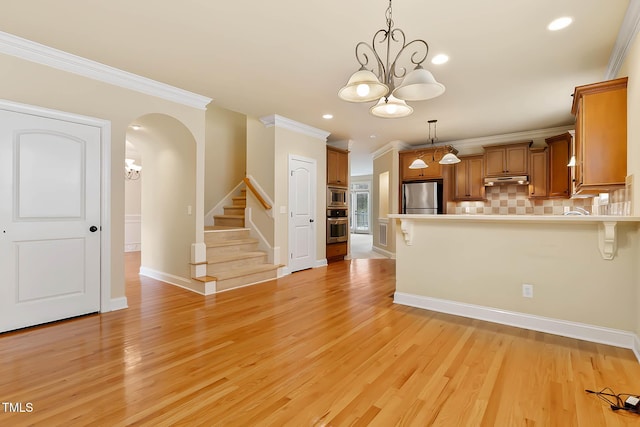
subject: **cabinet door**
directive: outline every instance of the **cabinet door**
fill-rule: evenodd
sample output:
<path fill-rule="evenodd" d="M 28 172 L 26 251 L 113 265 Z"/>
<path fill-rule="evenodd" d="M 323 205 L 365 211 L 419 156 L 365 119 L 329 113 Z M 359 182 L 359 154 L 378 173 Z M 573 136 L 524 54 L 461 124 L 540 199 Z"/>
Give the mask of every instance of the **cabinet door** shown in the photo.
<path fill-rule="evenodd" d="M 547 140 L 549 152 L 549 191 L 548 196 L 551 198 L 568 198 L 570 195 L 570 169 L 567 165 L 570 159 L 571 134 L 567 134 L 556 138 Z"/>
<path fill-rule="evenodd" d="M 433 178 L 442 178 L 442 166 L 438 163 L 437 159 L 434 160 L 432 152 L 417 151 L 415 152 L 408 152 L 400 153 L 401 180 L 404 181 L 419 180 Z M 420 155 L 427 165 L 428 163 L 428 168 L 418 169 L 410 169 L 409 167 L 414 160 L 416 160 Z"/>
<path fill-rule="evenodd" d="M 455 177 L 454 198 L 457 200 L 464 200 L 470 196 L 468 189 L 468 160 L 464 159 L 461 159 L 461 162 L 455 165 L 454 169 Z"/>
<path fill-rule="evenodd" d="M 485 154 L 485 170 L 487 176 L 499 176 L 504 174 L 506 169 L 505 166 L 505 152 L 504 148 L 493 148 L 491 149 L 486 149 Z"/>
<path fill-rule="evenodd" d="M 468 183 L 468 193 L 471 200 L 483 200 L 485 197 L 485 190 L 483 178 L 484 178 L 484 162 L 482 156 L 477 156 L 479 157 L 467 159 Z"/>
<path fill-rule="evenodd" d="M 625 184 L 627 156 L 626 147 L 627 143 L 626 126 L 626 89 L 588 95 L 584 96 L 582 105 L 583 109 L 583 135 L 584 153 L 582 174 L 585 185 L 611 184 Z"/>
<path fill-rule="evenodd" d="M 505 150 L 506 164 L 505 173 L 510 174 L 526 174 L 528 169 L 527 164 L 528 158 L 528 154 L 529 150 L 527 146 L 520 146 L 518 147 L 507 147 Z"/>
<path fill-rule="evenodd" d="M 327 184 L 343 186 L 348 186 L 348 154 L 337 150 L 327 149 Z"/>
<path fill-rule="evenodd" d="M 406 181 L 422 179 L 424 178 L 424 169 L 410 169 L 409 167 L 414 160 L 418 157 L 418 153 L 400 153 L 400 161 L 401 177 L 401 181 Z"/>
<path fill-rule="evenodd" d="M 529 198 L 546 198 L 548 194 L 547 186 L 548 180 L 548 168 L 547 164 L 548 160 L 548 156 L 546 150 L 541 150 L 530 154 L 530 158 L 531 166 L 530 171 Z"/>
<path fill-rule="evenodd" d="M 475 157 L 462 158 L 460 163 L 456 164 L 454 169 L 455 177 L 454 198 L 457 200 L 475 200 L 479 201 L 484 199 L 485 191 L 483 179 L 484 177 L 484 160 L 483 156 L 473 156 Z"/>

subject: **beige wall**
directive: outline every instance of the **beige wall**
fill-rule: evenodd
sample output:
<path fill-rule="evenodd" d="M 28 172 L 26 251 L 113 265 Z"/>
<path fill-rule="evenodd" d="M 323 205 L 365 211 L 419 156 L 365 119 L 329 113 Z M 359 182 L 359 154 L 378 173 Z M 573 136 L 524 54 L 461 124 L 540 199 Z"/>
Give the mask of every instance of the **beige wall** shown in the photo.
<path fill-rule="evenodd" d="M 206 137 L 205 156 L 205 193 L 204 214 L 212 209 L 232 191 L 245 176 L 246 160 L 247 121 L 246 116 L 214 105 L 209 105 L 206 114 L 206 128 L 205 133 Z"/>
<path fill-rule="evenodd" d="M 124 179 L 123 172 L 125 153 L 125 138 L 128 126 L 134 119 L 149 113 L 162 113 L 175 117 L 187 126 L 196 140 L 204 144 L 204 111 L 104 83 L 6 55 L 0 55 L 0 91 L 2 98 L 13 101 L 107 120 L 111 121 L 111 234 L 111 288 L 112 298 L 124 297 Z M 192 234 L 193 230 L 184 230 Z"/>
<path fill-rule="evenodd" d="M 387 246 L 380 245 L 379 218 L 381 217 L 381 204 L 387 207 L 389 213 L 398 213 L 398 150 L 391 150 L 377 157 L 373 161 L 373 172 L 372 183 L 373 187 L 372 196 L 372 223 L 373 247 L 392 254 L 396 253 L 395 232 L 396 224 L 391 219 L 388 223 L 387 236 Z M 389 181 L 388 196 L 386 200 L 381 200 L 380 175 L 388 171 Z M 383 216 L 386 215 L 382 212 Z"/>
<path fill-rule="evenodd" d="M 283 264 L 287 263 L 289 249 L 288 242 L 288 214 L 279 212 L 281 207 L 288 208 L 289 155 L 291 154 L 316 160 L 317 175 L 316 186 L 316 259 L 320 260 L 326 257 L 325 241 L 326 225 L 324 219 L 326 215 L 325 209 L 326 175 L 326 145 L 324 140 L 277 126 L 266 127 L 260 120 L 247 117 L 247 173 L 251 175 L 273 201 L 273 218 L 267 216 L 260 205 L 248 197 L 248 206 L 252 208 L 252 218 L 261 233 L 272 247 L 278 251 L 275 255 L 275 260 Z"/>
<path fill-rule="evenodd" d="M 628 175 L 633 176 L 633 180 L 631 196 L 632 204 L 632 215 L 640 216 L 640 123 L 637 119 L 640 115 L 640 37 L 636 37 L 628 52 L 627 56 L 618 76 L 619 77 L 629 76 L 627 93 L 628 107 L 627 117 L 628 129 L 628 137 L 627 169 Z M 640 278 L 636 283 L 635 295 L 636 297 L 636 332 L 640 337 Z M 640 272 L 640 257 L 636 263 Z"/>
<path fill-rule="evenodd" d="M 128 138 L 135 144 L 144 160 L 144 173 L 141 178 L 142 185 L 141 198 L 142 225 L 141 232 L 142 251 L 141 256 L 141 268 L 148 269 L 184 279 L 188 281 L 190 277 L 190 264 L 191 244 L 196 241 L 195 215 L 196 179 L 195 163 L 196 151 L 195 140 L 187 128 L 174 118 L 161 114 L 151 114 L 137 119 L 136 123 L 142 126 L 141 130 L 132 132 Z"/>
<path fill-rule="evenodd" d="M 598 247 L 598 226 L 594 224 L 568 224 L 456 221 L 435 220 L 415 223 L 412 246 L 404 243 L 402 232 L 398 231 L 396 291 L 404 293 L 470 304 L 629 331 L 636 329 L 638 269 L 636 265 L 640 251 L 639 242 L 640 234 L 636 223 L 617 223 L 618 247 L 614 260 L 603 260 Z M 534 285 L 534 298 L 522 298 L 522 287 L 524 283 Z"/>

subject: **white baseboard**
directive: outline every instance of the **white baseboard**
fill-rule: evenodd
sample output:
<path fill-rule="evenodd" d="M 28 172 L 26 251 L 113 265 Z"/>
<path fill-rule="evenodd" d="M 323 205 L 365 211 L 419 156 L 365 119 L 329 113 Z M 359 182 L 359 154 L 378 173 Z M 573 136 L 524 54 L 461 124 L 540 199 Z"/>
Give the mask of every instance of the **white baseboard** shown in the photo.
<path fill-rule="evenodd" d="M 327 267 L 328 265 L 327 259 L 326 258 L 324 259 L 316 260 L 315 265 L 313 268 Z"/>
<path fill-rule="evenodd" d="M 140 275 L 148 277 L 173 285 L 178 286 L 197 293 L 203 293 L 194 289 L 192 283 L 191 279 L 186 278 L 173 275 L 168 273 L 162 272 L 141 266 L 139 272 Z"/>
<path fill-rule="evenodd" d="M 115 311 L 124 309 L 128 308 L 128 302 L 126 297 L 120 297 L 118 298 L 112 298 L 110 301 L 110 311 Z"/>
<path fill-rule="evenodd" d="M 396 257 L 395 253 L 390 252 L 380 248 L 381 247 L 373 246 L 372 247 L 372 251 L 383 255 L 391 259 L 396 259 Z"/>
<path fill-rule="evenodd" d="M 635 333 L 586 324 L 497 309 L 489 307 L 475 305 L 417 295 L 395 292 L 394 297 L 394 303 L 429 310 L 491 322 L 573 338 L 582 340 L 625 348 L 633 350 L 640 363 L 640 340 Z"/>

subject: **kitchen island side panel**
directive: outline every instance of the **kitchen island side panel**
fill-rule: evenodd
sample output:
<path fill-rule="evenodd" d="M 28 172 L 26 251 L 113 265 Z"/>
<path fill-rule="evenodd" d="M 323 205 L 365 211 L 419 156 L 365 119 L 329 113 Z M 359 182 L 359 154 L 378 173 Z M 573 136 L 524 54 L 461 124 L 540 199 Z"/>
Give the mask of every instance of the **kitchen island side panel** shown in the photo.
<path fill-rule="evenodd" d="M 489 221 L 415 221 L 412 225 L 411 245 L 407 244 L 400 226 L 396 235 L 396 292 L 463 303 L 628 331 L 635 331 L 638 307 L 636 296 L 638 283 L 639 235 L 637 222 L 618 222 L 617 227 L 617 249 L 613 260 L 604 260 L 598 246 L 599 232 L 598 224 L 578 222 L 564 223 Z M 523 298 L 522 284 L 533 284 L 533 298 Z"/>

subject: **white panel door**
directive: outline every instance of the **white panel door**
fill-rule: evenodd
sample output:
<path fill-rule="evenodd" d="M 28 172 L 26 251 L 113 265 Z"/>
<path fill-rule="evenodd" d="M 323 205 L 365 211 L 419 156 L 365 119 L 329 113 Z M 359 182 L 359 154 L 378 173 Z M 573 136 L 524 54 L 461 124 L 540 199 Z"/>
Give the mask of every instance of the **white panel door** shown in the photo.
<path fill-rule="evenodd" d="M 100 128 L 92 126 L 4 110 L 0 110 L 0 332 L 12 330 L 99 311 L 100 304 Z"/>
<path fill-rule="evenodd" d="M 316 175 L 316 160 L 290 157 L 289 166 L 290 171 L 289 190 L 289 210 L 290 214 L 289 233 L 289 247 L 290 257 L 289 268 L 291 272 L 311 268 L 315 265 L 316 251 L 315 223 Z"/>

